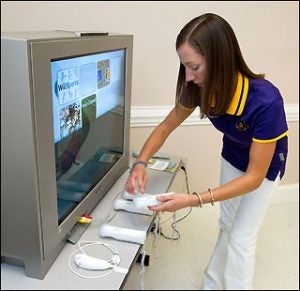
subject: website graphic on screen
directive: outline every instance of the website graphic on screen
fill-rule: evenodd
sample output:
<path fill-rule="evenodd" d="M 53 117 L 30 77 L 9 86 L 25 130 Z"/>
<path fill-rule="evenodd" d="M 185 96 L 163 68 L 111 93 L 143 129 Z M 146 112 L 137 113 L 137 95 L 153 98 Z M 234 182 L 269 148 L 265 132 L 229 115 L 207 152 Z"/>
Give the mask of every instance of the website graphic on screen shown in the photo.
<path fill-rule="evenodd" d="M 116 163 L 123 153 L 124 134 L 125 78 L 125 49 L 105 52 L 97 54 L 81 56 L 65 59 L 52 60 L 51 65 L 52 89 L 53 119 L 57 190 L 58 218 L 60 224 L 64 219 L 111 168 Z"/>

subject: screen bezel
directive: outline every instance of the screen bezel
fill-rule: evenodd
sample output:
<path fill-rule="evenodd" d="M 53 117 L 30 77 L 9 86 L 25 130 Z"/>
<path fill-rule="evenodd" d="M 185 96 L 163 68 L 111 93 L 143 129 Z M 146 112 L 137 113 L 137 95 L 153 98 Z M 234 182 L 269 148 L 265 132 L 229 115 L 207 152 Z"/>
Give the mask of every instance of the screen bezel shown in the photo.
<path fill-rule="evenodd" d="M 33 41 L 29 43 L 31 55 L 31 66 L 33 106 L 36 145 L 37 175 L 38 187 L 39 191 L 41 234 L 43 244 L 44 260 L 54 252 L 52 251 L 57 251 L 58 245 L 62 245 L 81 215 L 85 213 L 90 213 L 109 189 L 117 178 L 128 168 L 129 158 L 129 138 L 130 116 L 130 102 L 132 67 L 132 36 L 122 35 L 114 36 L 86 37 Z M 118 49 L 125 49 L 125 100 L 124 133 L 124 152 L 122 156 L 114 166 L 71 213 L 66 218 L 60 225 L 58 225 L 55 162 L 53 124 L 52 106 L 51 73 L 51 60 L 91 54 L 95 54 Z"/>

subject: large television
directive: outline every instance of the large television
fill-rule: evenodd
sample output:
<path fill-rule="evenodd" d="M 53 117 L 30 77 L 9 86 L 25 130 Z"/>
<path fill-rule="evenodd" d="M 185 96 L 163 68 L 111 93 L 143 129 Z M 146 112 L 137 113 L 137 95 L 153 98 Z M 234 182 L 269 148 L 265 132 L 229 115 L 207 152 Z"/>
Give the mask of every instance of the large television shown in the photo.
<path fill-rule="evenodd" d="M 100 32 L 87 33 L 60 31 L 46 32 L 3 32 L 1 39 L 1 262 L 24 266 L 26 275 L 33 278 L 42 279 L 67 241 L 79 226 L 78 221 L 82 215 L 89 214 L 117 179 L 128 169 L 129 159 L 129 137 L 133 36 Z"/>

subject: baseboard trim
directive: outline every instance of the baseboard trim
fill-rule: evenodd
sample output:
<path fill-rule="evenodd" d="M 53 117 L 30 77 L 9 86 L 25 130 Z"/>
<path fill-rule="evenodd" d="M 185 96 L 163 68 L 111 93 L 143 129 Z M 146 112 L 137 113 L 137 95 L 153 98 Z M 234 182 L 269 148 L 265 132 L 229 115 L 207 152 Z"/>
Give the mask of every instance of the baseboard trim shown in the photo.
<path fill-rule="evenodd" d="M 171 110 L 173 106 L 131 106 L 131 120 L 130 127 L 152 127 L 158 125 L 168 114 Z M 200 114 L 198 108 L 182 123 L 183 126 L 198 125 L 211 125 L 211 122 L 206 118 L 200 120 Z M 285 105 L 285 110 L 288 123 L 289 122 L 295 122 L 293 121 L 299 122 L 299 104 L 294 104 L 290 103 Z"/>
<path fill-rule="evenodd" d="M 292 203 L 299 203 L 299 183 L 295 183 L 291 184 L 279 185 L 276 189 L 273 195 L 271 202 L 273 204 Z"/>

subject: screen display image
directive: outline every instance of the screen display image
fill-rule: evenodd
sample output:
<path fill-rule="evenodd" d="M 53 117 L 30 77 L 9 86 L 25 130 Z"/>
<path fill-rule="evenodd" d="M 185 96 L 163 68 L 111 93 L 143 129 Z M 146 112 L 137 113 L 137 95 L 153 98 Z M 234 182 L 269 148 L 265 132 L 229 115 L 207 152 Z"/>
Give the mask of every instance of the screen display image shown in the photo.
<path fill-rule="evenodd" d="M 125 50 L 116 50 L 92 55 L 80 56 L 72 58 L 53 60 L 51 64 L 53 118 L 54 140 L 56 167 L 57 193 L 58 220 L 60 224 L 64 219 L 119 159 L 123 153 L 124 135 L 124 103 L 125 94 L 124 90 Z"/>

